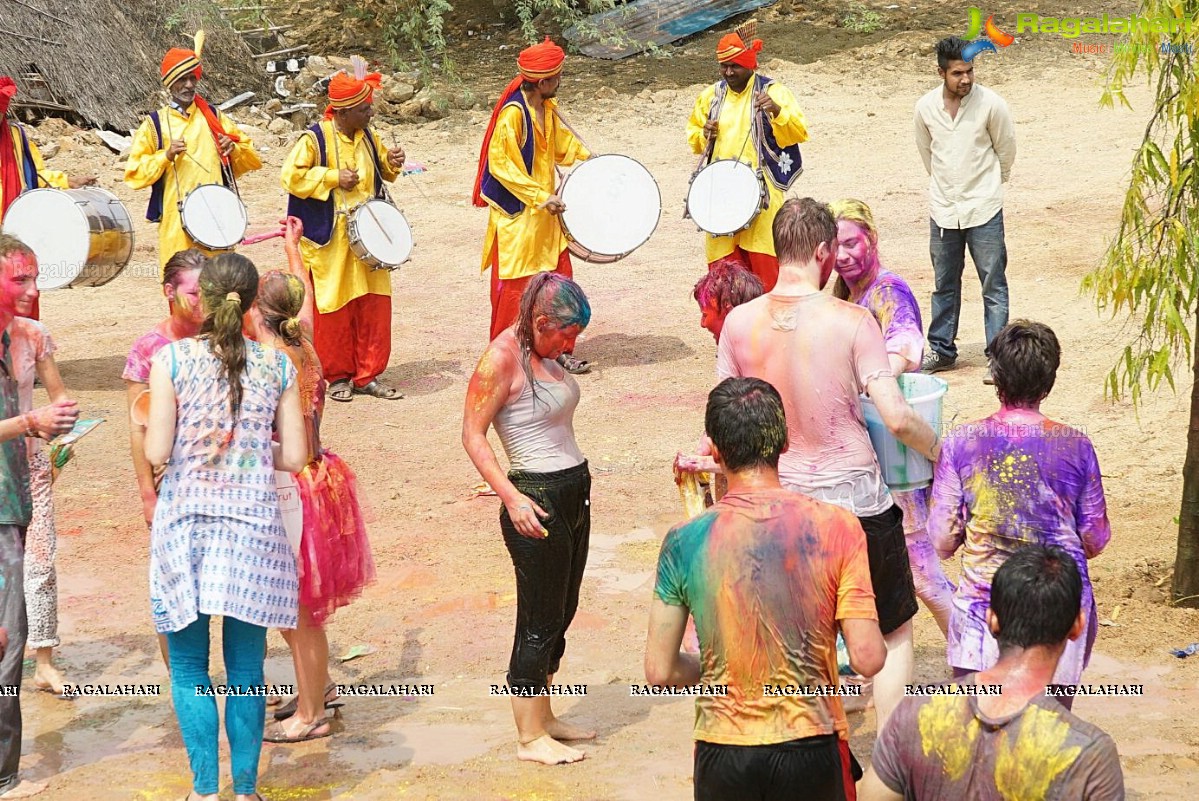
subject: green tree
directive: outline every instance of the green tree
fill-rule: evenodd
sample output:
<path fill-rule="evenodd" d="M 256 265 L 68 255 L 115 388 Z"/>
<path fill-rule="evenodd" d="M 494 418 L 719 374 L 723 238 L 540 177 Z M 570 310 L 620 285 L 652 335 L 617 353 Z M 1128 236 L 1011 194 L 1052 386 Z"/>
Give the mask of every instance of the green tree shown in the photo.
<path fill-rule="evenodd" d="M 1084 279 L 1083 287 L 1095 295 L 1099 308 L 1128 316 L 1139 322 L 1139 333 L 1126 347 L 1107 378 L 1105 391 L 1114 398 L 1129 393 L 1135 405 L 1140 401 L 1142 388 L 1157 391 L 1164 379 L 1175 391 L 1174 368 L 1190 355 L 1193 377 L 1199 379 L 1199 347 L 1190 327 L 1196 320 L 1199 278 L 1199 85 L 1196 81 L 1194 51 L 1199 38 L 1199 0 L 1141 0 L 1140 18 L 1178 18 L 1180 28 L 1171 34 L 1140 29 L 1129 34 L 1128 47 L 1115 54 L 1101 103 L 1110 107 L 1117 102 L 1131 109 L 1124 89 L 1141 72 L 1154 89 L 1153 111 L 1133 160 L 1130 179 L 1116 236 L 1099 267 Z M 1199 381 L 1195 380 L 1192 389 L 1172 599 L 1177 604 L 1199 608 Z"/>

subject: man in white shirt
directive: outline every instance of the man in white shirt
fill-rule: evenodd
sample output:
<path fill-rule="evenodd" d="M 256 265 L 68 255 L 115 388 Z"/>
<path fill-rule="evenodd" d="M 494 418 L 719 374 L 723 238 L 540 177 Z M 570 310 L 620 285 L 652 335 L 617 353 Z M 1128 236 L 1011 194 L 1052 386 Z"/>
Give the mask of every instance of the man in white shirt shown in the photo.
<path fill-rule="evenodd" d="M 959 37 L 947 37 L 937 44 L 938 72 L 944 83 L 920 98 L 915 108 L 915 130 L 917 146 L 930 179 L 930 252 L 935 280 L 928 339 L 930 347 L 923 360 L 922 371 L 933 373 L 953 367 L 957 359 L 956 337 L 961 303 L 961 282 L 967 246 L 981 281 L 987 348 L 1008 320 L 1007 252 L 1004 239 L 1003 188 L 1015 160 L 1016 148 L 1013 124 L 1005 101 L 996 93 L 975 83 L 973 63 L 963 60 L 962 49 L 967 43 Z"/>

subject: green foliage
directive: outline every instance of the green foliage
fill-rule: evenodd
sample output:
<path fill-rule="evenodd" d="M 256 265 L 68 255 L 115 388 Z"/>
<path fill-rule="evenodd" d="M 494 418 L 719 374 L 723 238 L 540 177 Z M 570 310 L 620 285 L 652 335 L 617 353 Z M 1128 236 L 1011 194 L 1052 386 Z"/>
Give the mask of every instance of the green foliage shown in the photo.
<path fill-rule="evenodd" d="M 841 20 L 841 27 L 856 33 L 868 34 L 873 33 L 885 27 L 885 21 L 879 13 L 866 7 L 860 3 L 851 3 Z"/>
<path fill-rule="evenodd" d="M 1173 368 L 1192 353 L 1192 332 L 1188 326 L 1196 313 L 1199 288 L 1199 114 L 1199 84 L 1195 81 L 1194 34 L 1166 34 L 1167 40 L 1180 45 L 1179 52 L 1161 53 L 1162 33 L 1145 30 L 1130 34 L 1129 46 L 1115 54 L 1101 104 L 1110 108 L 1117 103 L 1132 108 L 1124 91 L 1140 70 L 1155 89 L 1154 110 L 1132 162 L 1130 179 L 1117 231 L 1101 265 L 1084 279 L 1083 288 L 1094 295 L 1101 310 L 1127 314 L 1140 324 L 1135 341 L 1127 345 L 1107 378 L 1105 391 L 1114 398 L 1128 392 L 1137 404 L 1143 387 L 1156 391 L 1163 380 L 1175 389 Z M 1193 20 L 1199 13 L 1199 0 L 1146 0 L 1138 12 L 1142 17 L 1177 16 Z"/>
<path fill-rule="evenodd" d="M 537 26 L 538 18 L 544 14 L 547 22 L 562 29 L 580 24 L 586 16 L 615 8 L 615 0 L 511 0 L 511 6 L 520 24 L 522 34 L 529 43 L 536 43 L 544 33 Z"/>

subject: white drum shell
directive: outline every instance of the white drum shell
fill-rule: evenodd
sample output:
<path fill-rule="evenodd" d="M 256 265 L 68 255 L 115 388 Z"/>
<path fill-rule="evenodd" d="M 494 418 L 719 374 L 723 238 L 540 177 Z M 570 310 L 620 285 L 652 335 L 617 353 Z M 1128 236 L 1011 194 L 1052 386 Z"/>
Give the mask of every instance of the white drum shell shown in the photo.
<path fill-rule="evenodd" d="M 379 199 L 371 199 L 349 211 L 347 222 L 347 231 L 351 249 L 358 258 L 374 269 L 395 269 L 410 259 L 414 244 L 412 229 L 401 211 L 389 202 Z"/>
<path fill-rule="evenodd" d="M 114 279 L 130 260 L 134 242 L 132 221 L 127 209 L 115 195 L 97 186 L 70 190 L 36 189 L 22 193 L 10 206 L 4 218 L 3 230 L 27 244 L 37 257 L 39 269 L 37 287 L 41 291 L 76 286 L 100 286 Z"/>
<path fill-rule="evenodd" d="M 244 239 L 248 225 L 247 210 L 238 195 L 230 188 L 217 184 L 206 184 L 198 187 L 189 192 L 184 200 L 180 214 L 183 228 L 192 240 L 207 250 L 229 250 L 234 248 Z"/>
<path fill-rule="evenodd" d="M 716 236 L 731 235 L 748 227 L 760 212 L 767 196 L 765 186 L 761 178 L 748 164 L 732 159 L 723 159 L 712 162 L 693 176 L 687 195 L 687 209 L 691 218 L 701 230 Z"/>
<path fill-rule="evenodd" d="M 560 217 L 564 232 L 571 241 L 569 247 L 573 254 L 591 263 L 612 263 L 626 256 L 646 242 L 656 229 L 661 215 L 661 195 L 657 184 L 651 173 L 641 164 L 630 157 L 618 154 L 608 154 L 593 157 L 581 163 L 564 180 L 559 193 L 567 210 Z"/>

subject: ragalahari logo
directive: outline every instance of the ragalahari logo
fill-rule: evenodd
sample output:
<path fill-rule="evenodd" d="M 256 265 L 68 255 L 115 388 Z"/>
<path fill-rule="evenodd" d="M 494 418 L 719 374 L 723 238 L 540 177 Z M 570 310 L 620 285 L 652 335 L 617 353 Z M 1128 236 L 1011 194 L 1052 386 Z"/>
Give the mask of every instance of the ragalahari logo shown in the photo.
<path fill-rule="evenodd" d="M 995 25 L 993 15 L 988 16 L 984 26 L 981 9 L 971 6 L 968 11 L 968 27 L 964 38 L 969 42 L 962 50 L 963 61 L 970 62 L 980 53 L 986 51 L 997 52 L 996 45 L 1000 47 L 1007 47 L 1015 41 L 1015 37 L 1001 30 Z M 986 33 L 984 38 L 978 39 L 980 33 Z"/>

